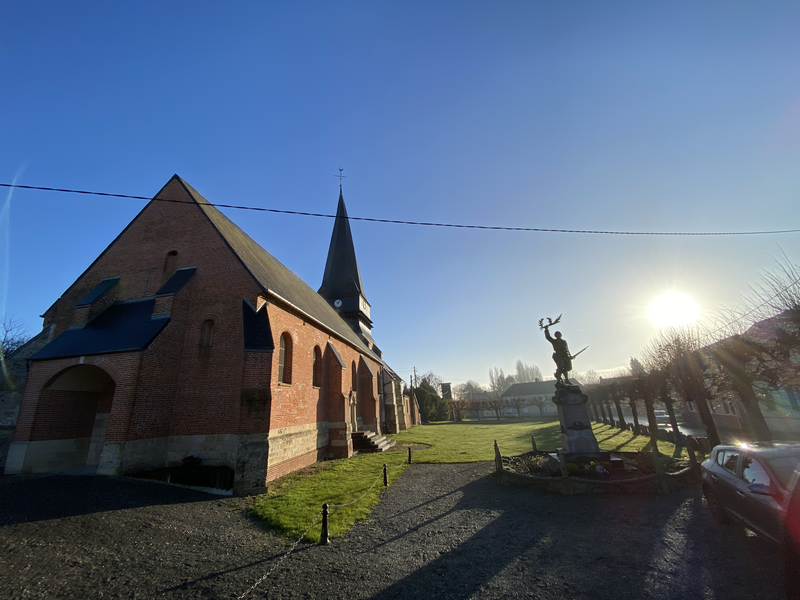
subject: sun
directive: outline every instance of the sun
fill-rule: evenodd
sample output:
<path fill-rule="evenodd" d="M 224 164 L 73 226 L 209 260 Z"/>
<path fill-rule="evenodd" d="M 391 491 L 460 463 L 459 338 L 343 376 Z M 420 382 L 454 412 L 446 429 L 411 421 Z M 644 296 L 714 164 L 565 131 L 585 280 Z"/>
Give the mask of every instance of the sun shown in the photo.
<path fill-rule="evenodd" d="M 692 324 L 697 320 L 699 313 L 699 308 L 692 298 L 684 294 L 677 292 L 672 292 L 661 295 L 651 303 L 649 310 L 649 315 L 652 321 L 659 327 L 670 327 L 688 325 Z"/>

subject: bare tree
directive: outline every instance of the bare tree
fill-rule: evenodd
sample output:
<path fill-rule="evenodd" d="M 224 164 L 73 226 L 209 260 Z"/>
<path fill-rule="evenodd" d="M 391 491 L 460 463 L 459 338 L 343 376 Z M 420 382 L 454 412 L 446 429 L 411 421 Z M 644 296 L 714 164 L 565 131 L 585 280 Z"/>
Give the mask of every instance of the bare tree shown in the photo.
<path fill-rule="evenodd" d="M 719 445 L 720 439 L 709 405 L 711 396 L 710 389 L 706 387 L 706 373 L 708 369 L 708 359 L 702 350 L 708 338 L 699 327 L 663 328 L 645 349 L 643 354 L 644 360 L 651 372 L 660 371 L 670 380 L 672 386 L 685 401 L 694 403 L 708 436 L 711 447 Z"/>
<path fill-rule="evenodd" d="M 454 390 L 458 398 L 463 398 L 470 399 L 475 398 L 477 394 L 481 394 L 485 391 L 479 383 L 473 380 L 469 380 L 464 383 L 455 386 Z"/>
<path fill-rule="evenodd" d="M 591 387 L 596 385 L 600 383 L 600 378 L 598 374 L 594 370 L 590 370 L 579 374 L 578 379 L 584 387 Z"/>
<path fill-rule="evenodd" d="M 780 257 L 774 258 L 776 265 L 773 269 L 762 272 L 759 276 L 759 282 L 751 287 L 751 292 L 748 297 L 744 299 L 743 303 L 747 311 L 752 314 L 755 320 L 763 320 L 785 312 L 795 325 L 800 324 L 800 265 L 792 262 L 783 251 Z"/>
<path fill-rule="evenodd" d="M 432 371 L 428 371 L 418 376 L 420 384 L 424 381 L 433 388 L 438 396 L 442 397 L 442 385 L 441 385 L 443 381 L 442 377 Z"/>
<path fill-rule="evenodd" d="M 528 400 L 524 397 L 520 396 L 513 396 L 507 400 L 508 405 L 516 410 L 518 417 L 521 417 L 521 412 L 523 408 L 528 406 L 529 404 Z"/>
<path fill-rule="evenodd" d="M 466 398 L 457 398 L 447 401 L 448 406 L 451 411 L 455 421 L 462 421 L 466 415 L 471 406 L 470 400 Z"/>
<path fill-rule="evenodd" d="M 29 341 L 31 336 L 29 335 L 27 327 L 25 327 L 22 321 L 14 316 L 6 316 L 2 322 L 2 338 L 0 341 L 0 347 L 2 347 L 2 355 L 4 358 L 9 356 L 23 345 Z"/>
<path fill-rule="evenodd" d="M 501 418 L 504 405 L 499 393 L 496 392 L 491 394 L 490 398 L 486 402 L 486 408 L 494 412 L 498 421 Z"/>
<path fill-rule="evenodd" d="M 490 391 L 495 393 L 499 396 L 503 392 L 515 383 L 514 376 L 506 376 L 502 368 L 495 367 L 489 369 L 490 385 Z"/>
<path fill-rule="evenodd" d="M 542 372 L 539 367 L 534 364 L 528 365 L 521 360 L 517 360 L 515 367 L 516 372 L 514 376 L 515 383 L 539 382 L 543 380 Z"/>
<path fill-rule="evenodd" d="M 531 397 L 530 402 L 529 400 L 530 405 L 536 406 L 539 410 L 541 416 L 543 416 L 545 407 L 551 400 L 546 396 L 539 395 Z"/>

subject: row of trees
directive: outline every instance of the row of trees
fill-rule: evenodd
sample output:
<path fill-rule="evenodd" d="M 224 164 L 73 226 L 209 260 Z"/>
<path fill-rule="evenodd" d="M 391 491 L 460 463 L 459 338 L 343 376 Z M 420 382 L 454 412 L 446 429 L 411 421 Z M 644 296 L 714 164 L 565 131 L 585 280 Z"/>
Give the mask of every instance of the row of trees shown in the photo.
<path fill-rule="evenodd" d="M 673 428 L 677 430 L 674 405 L 677 400 L 695 406 L 712 446 L 721 443 L 711 407 L 737 400 L 744 409 L 749 432 L 754 440 L 765 441 L 773 438 L 761 408 L 771 400 L 770 391 L 785 387 L 797 387 L 800 382 L 800 268 L 784 256 L 778 259 L 776 268 L 763 273 L 749 295 L 734 309 L 718 312 L 713 319 L 695 326 L 662 330 L 642 352 L 639 358 L 633 358 L 625 377 L 611 378 L 587 387 L 595 412 L 609 410 L 612 404 L 623 422 L 621 404 L 627 403 L 638 426 L 638 408 L 644 407 L 651 429 L 655 430 L 654 403 L 661 402 L 669 415 Z"/>

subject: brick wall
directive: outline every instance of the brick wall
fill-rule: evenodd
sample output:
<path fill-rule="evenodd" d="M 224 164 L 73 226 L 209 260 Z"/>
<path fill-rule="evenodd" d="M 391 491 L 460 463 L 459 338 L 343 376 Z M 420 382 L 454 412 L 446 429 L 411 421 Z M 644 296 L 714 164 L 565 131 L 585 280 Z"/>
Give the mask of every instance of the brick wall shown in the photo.
<path fill-rule="evenodd" d="M 100 392 L 83 392 L 46 389 L 42 391 L 39 402 L 39 410 L 31 435 L 31 441 L 83 438 L 90 438 L 100 397 Z"/>
<path fill-rule="evenodd" d="M 170 311 L 170 323 L 144 351 L 33 362 L 14 440 L 30 441 L 38 414 L 55 413 L 53 396 L 41 391 L 52 377 L 83 360 L 105 369 L 116 383 L 105 441 L 109 442 L 210 435 L 255 435 L 283 428 L 330 421 L 330 447 L 288 458 L 269 472 L 282 473 L 326 455 L 349 456 L 352 452 L 346 404 L 351 387 L 351 364 L 364 364 L 358 377 L 359 413 L 366 425 L 378 429 L 378 378 L 380 365 L 370 359 L 362 359 L 359 351 L 320 329 L 287 306 L 268 300 L 266 304 L 276 347 L 275 354 L 243 351 L 242 297 L 258 307 L 261 290 L 196 204 L 151 202 L 46 313 L 45 322 L 54 326 L 55 336 L 63 332 L 75 319 L 74 303 L 106 277 L 121 278 L 112 292 L 116 300 L 134 299 L 153 294 L 177 268 L 196 266 L 196 274 L 170 302 L 159 302 L 157 311 Z M 277 347 L 283 333 L 291 338 L 291 384 L 278 383 Z M 323 356 L 322 386 L 313 386 L 313 359 L 315 346 Z M 179 182 L 173 180 L 162 192 L 163 197 L 191 200 Z M 212 346 L 203 348 L 203 323 L 213 321 Z M 344 371 L 329 355 L 327 344 L 332 341 L 347 367 Z M 82 423 L 84 410 L 75 407 L 75 420 Z M 66 425 L 61 435 L 73 425 Z"/>

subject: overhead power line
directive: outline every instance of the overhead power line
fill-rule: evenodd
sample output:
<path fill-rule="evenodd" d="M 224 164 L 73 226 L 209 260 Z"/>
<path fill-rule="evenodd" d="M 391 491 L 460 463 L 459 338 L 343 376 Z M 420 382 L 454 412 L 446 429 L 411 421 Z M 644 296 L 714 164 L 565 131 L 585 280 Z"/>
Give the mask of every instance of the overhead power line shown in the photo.
<path fill-rule="evenodd" d="M 380 223 L 449 228 L 504 231 L 606 235 L 635 236 L 675 236 L 694 237 L 764 235 L 800 233 L 800 229 L 753 231 L 703 232 L 669 232 L 593 230 L 544 228 L 499 226 L 429 222 L 348 216 L 349 220 Z M 0 183 L 0 187 L 109 197 L 188 204 L 192 204 L 192 201 L 103 192 L 4 183 Z M 328 214 L 229 204 L 209 203 L 213 207 L 315 217 L 336 218 L 336 214 Z"/>

